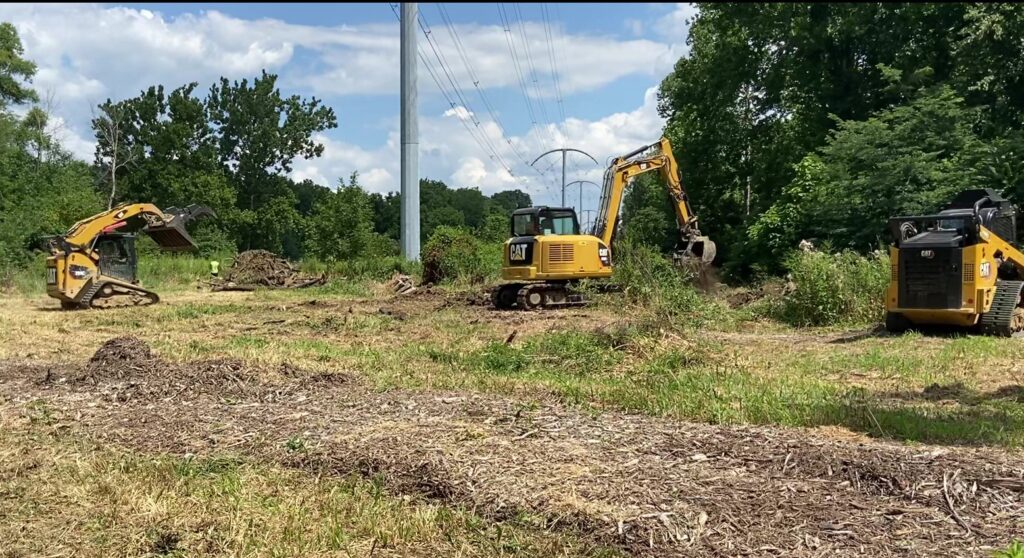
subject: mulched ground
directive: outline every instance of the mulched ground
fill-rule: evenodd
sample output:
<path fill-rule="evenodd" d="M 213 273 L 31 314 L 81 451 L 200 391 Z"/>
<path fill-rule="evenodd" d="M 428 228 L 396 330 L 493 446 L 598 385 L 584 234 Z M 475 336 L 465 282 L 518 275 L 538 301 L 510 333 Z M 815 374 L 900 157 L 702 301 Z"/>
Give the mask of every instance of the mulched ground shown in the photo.
<path fill-rule="evenodd" d="M 17 406 L 42 397 L 57 409 L 61 422 L 93 436 L 143 451 L 184 453 L 238 452 L 322 473 L 375 475 L 385 478 L 390 490 L 463 505 L 498 522 L 524 511 L 543 519 L 548 529 L 569 528 L 638 556 L 985 556 L 1024 533 L 1024 469 L 1021 452 L 839 440 L 801 429 L 712 426 L 615 413 L 594 416 L 553 403 L 456 393 L 394 391 L 380 394 L 345 374 L 319 374 L 295 369 L 253 370 L 231 360 L 175 364 L 162 362 L 137 338 L 112 339 L 81 369 L 60 369 L 34 364 L 0 363 L 0 400 Z M 305 450 L 289 451 L 285 441 L 301 439 Z"/>

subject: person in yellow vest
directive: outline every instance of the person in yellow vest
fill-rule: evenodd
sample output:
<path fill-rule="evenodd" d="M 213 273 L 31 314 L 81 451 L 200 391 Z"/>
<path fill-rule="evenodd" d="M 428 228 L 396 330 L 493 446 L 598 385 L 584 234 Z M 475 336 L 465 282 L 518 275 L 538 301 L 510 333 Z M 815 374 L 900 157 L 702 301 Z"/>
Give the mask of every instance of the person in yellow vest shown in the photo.
<path fill-rule="evenodd" d="M 210 260 L 210 270 L 211 276 L 215 278 L 219 276 L 219 262 L 215 260 Z"/>

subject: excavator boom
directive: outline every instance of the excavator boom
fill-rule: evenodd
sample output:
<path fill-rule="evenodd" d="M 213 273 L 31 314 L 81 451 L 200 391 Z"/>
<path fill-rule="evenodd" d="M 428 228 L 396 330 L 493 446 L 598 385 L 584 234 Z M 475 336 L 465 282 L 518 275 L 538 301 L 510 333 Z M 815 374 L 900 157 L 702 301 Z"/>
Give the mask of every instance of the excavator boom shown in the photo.
<path fill-rule="evenodd" d="M 678 165 L 674 157 L 670 141 L 663 137 L 658 142 L 647 145 L 615 159 L 606 171 L 598 217 L 592 233 L 610 246 L 617 231 L 622 201 L 626 187 L 636 176 L 657 170 L 662 177 L 673 203 L 679 234 L 679 242 L 676 256 L 677 260 L 697 260 L 704 263 L 712 262 L 716 254 L 715 244 L 706 236 L 701 234 L 697 225 L 697 218 L 692 209 L 686 192 L 682 184 Z"/>

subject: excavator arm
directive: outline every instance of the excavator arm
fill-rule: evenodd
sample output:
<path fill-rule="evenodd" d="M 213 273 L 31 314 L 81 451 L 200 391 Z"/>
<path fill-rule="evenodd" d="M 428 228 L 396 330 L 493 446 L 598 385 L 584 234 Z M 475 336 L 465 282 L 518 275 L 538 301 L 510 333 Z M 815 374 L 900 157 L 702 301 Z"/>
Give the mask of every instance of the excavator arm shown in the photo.
<path fill-rule="evenodd" d="M 716 249 L 715 245 L 708 237 L 701 235 L 697 225 L 697 218 L 689 204 L 689 200 L 680 178 L 680 173 L 669 140 L 663 137 L 659 142 L 644 146 L 626 155 L 616 158 L 606 171 L 598 217 L 592 233 L 610 247 L 618 226 L 622 201 L 626 188 L 636 176 L 655 171 L 660 173 L 673 203 L 679 234 L 679 245 L 678 257 L 686 259 L 698 259 L 706 264 L 714 260 Z"/>

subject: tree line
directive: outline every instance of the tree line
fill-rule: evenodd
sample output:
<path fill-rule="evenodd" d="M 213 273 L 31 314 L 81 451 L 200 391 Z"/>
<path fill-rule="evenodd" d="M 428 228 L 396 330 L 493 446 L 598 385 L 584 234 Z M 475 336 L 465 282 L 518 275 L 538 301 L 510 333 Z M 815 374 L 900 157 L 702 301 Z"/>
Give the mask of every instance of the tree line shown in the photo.
<path fill-rule="evenodd" d="M 128 99 L 106 101 L 95 108 L 91 124 L 97 147 L 91 164 L 72 158 L 50 128 L 50 117 L 30 83 L 37 67 L 27 58 L 14 26 L 3 22 L 0 26 L 0 263 L 6 270 L 28 263 L 45 245 L 45 236 L 62 233 L 75 221 L 122 202 L 150 202 L 162 208 L 200 203 L 213 207 L 219 218 L 199 222 L 194 237 L 206 253 L 264 248 L 296 259 L 307 256 L 329 260 L 398 254 L 400 200 L 396 193 L 380 194 L 363 191 L 356 172 L 332 189 L 307 180 L 295 181 L 288 177 L 295 159 L 320 157 L 324 149 L 316 134 L 338 127 L 337 115 L 319 99 L 281 93 L 276 75 L 264 72 L 253 80 L 221 78 L 202 95 L 196 82 L 170 89 L 157 84 Z M 421 179 L 422 233 L 425 239 L 439 226 L 465 227 L 487 237 L 505 236 L 511 210 L 531 204 L 530 195 L 515 189 L 488 196 L 473 188 L 452 188 L 438 179 Z"/>
<path fill-rule="evenodd" d="M 659 85 L 659 107 L 703 231 L 716 240 L 725 276 L 740 280 L 780 272 L 786 255 L 804 238 L 836 248 L 870 252 L 887 243 L 886 219 L 893 215 L 936 211 L 960 189 L 991 187 L 1024 204 L 1024 6 L 1014 4 L 827 3 L 737 4 L 701 3 L 688 37 L 689 51 Z M 241 81 L 220 80 L 201 95 L 194 82 L 170 90 L 155 85 L 136 96 L 98 106 L 93 123 L 98 148 L 92 165 L 74 160 L 48 132 L 47 115 L 26 83 L 35 72 L 10 24 L 1 25 L 0 38 L 0 262 L 24 261 L 43 235 L 58 232 L 75 219 L 122 200 L 151 201 L 161 206 L 207 203 L 221 218 L 202 224 L 196 235 L 206 247 L 229 249 L 266 248 L 294 257 L 346 258 L 366 252 L 397 253 L 399 211 L 397 194 L 369 194 L 359 187 L 357 174 L 331 188 L 287 178 L 294 159 L 322 155 L 318 134 L 338 126 L 337 115 L 318 99 L 282 94 L 272 73 Z M 490 195 L 425 179 L 421 182 L 423 238 L 442 225 L 468 228 L 485 238 L 504 239 L 509 211 L 531 203 L 525 192 L 513 191 Z M 630 190 L 624 203 L 625 232 L 636 240 L 669 249 L 673 243 L 673 215 L 662 187 L 646 175 Z"/>
<path fill-rule="evenodd" d="M 889 241 L 885 225 L 889 216 L 936 211 L 962 189 L 992 187 L 1020 204 L 1024 202 L 1024 135 L 1024 4 L 928 3 L 702 3 L 689 31 L 689 52 L 660 84 L 659 107 L 683 170 L 685 183 L 702 220 L 702 230 L 716 238 L 722 263 L 731 276 L 740 278 L 779 271 L 783 256 L 804 239 L 862 251 L 875 250 Z M 649 210 L 643 228 L 653 244 L 663 240 L 663 227 Z"/>

